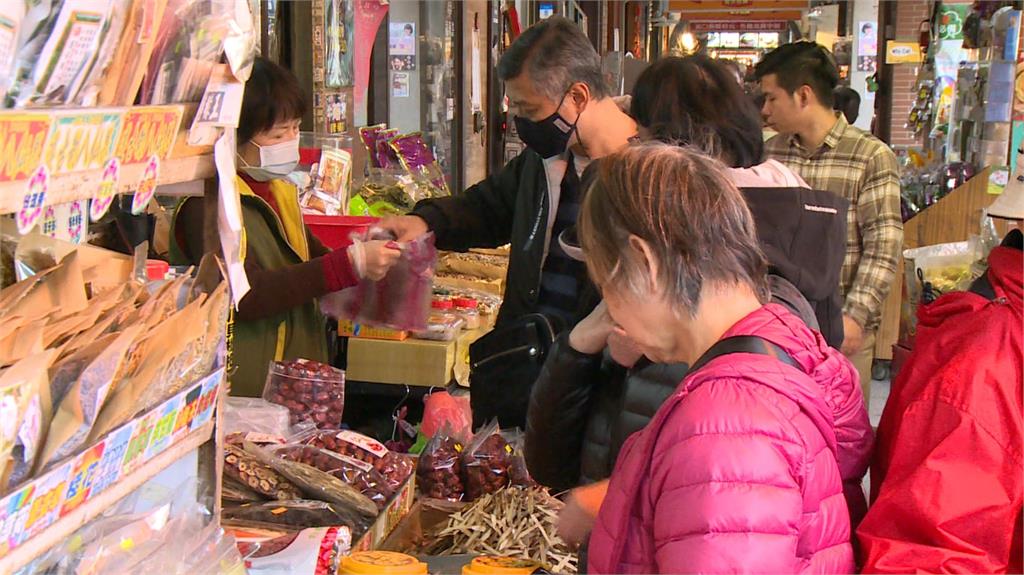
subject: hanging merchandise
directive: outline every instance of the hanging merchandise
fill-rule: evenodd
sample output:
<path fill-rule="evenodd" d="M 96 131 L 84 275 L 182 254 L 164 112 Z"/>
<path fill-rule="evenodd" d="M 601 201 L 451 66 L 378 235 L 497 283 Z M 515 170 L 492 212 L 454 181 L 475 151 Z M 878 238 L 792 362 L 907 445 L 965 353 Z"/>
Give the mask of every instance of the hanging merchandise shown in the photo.
<path fill-rule="evenodd" d="M 8 91 L 15 80 L 18 43 L 22 21 L 25 15 L 25 5 L 22 1 L 6 3 L 4 13 L 0 15 L 0 108 L 2 108 Z"/>
<path fill-rule="evenodd" d="M 324 0 L 325 6 L 325 17 L 324 32 L 326 42 L 324 47 L 325 53 L 325 62 L 324 83 L 327 88 L 338 88 L 352 86 L 354 77 L 352 44 L 354 19 L 353 4 L 358 0 Z"/>

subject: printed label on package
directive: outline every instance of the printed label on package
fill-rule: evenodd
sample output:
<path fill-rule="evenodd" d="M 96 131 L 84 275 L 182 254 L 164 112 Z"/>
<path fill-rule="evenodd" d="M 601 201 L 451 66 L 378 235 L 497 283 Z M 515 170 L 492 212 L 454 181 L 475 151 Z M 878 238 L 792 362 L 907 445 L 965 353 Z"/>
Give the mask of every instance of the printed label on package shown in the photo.
<path fill-rule="evenodd" d="M 42 234 L 55 239 L 57 238 L 57 231 L 58 225 L 57 218 L 57 214 L 55 206 L 47 206 L 45 209 L 42 222 L 42 229 L 41 227 Z"/>
<path fill-rule="evenodd" d="M 130 473 L 136 469 L 143 463 L 145 454 L 150 441 L 158 414 L 155 412 L 151 412 L 136 420 L 135 428 L 124 455 L 121 468 L 121 475 L 122 477 Z"/>
<path fill-rule="evenodd" d="M 23 235 L 30 233 L 43 216 L 43 208 L 46 198 L 49 182 L 49 175 L 45 166 L 39 166 L 27 184 L 27 188 L 19 211 L 16 216 L 18 231 Z"/>
<path fill-rule="evenodd" d="M 186 392 L 181 408 L 179 409 L 173 425 L 172 437 L 175 441 L 182 436 L 188 434 L 191 429 L 192 424 L 198 412 L 203 390 L 203 386 L 199 384 Z"/>
<path fill-rule="evenodd" d="M 48 527 L 57 519 L 67 488 L 72 462 L 67 462 L 34 482 L 35 492 L 24 526 L 23 532 L 17 541 L 18 544 L 42 531 Z"/>
<path fill-rule="evenodd" d="M 55 175 L 86 170 L 97 170 L 102 168 L 112 155 L 121 126 L 123 112 L 112 111 L 80 112 L 55 114 L 46 148 L 45 163 Z"/>
<path fill-rule="evenodd" d="M 167 401 L 156 410 L 157 416 L 150 441 L 144 456 L 145 461 L 148 461 L 165 450 L 170 445 L 175 421 L 182 406 L 183 398 L 179 395 Z"/>
<path fill-rule="evenodd" d="M 116 158 L 110 158 L 104 166 L 103 175 L 95 196 L 91 201 L 90 210 L 90 217 L 93 222 L 97 221 L 105 215 L 113 201 L 116 195 L 118 187 L 120 174 L 120 161 Z"/>
<path fill-rule="evenodd" d="M 105 439 L 105 448 L 92 481 L 92 494 L 98 494 L 120 479 L 122 464 L 135 428 L 134 421 L 116 430 Z"/>
<path fill-rule="evenodd" d="M 61 506 L 60 517 L 67 515 L 85 503 L 90 497 L 99 465 L 102 459 L 106 443 L 102 441 L 100 443 L 87 450 L 74 459 L 66 495 Z"/>
<path fill-rule="evenodd" d="M 4 557 L 9 551 L 19 545 L 30 510 L 35 490 L 35 484 L 32 483 L 9 495 L 0 502 L 0 558 Z"/>
<path fill-rule="evenodd" d="M 48 114 L 0 114 L 0 182 L 28 179 L 42 162 L 46 143 L 52 120 Z"/>
<path fill-rule="evenodd" d="M 160 168 L 160 160 L 156 155 L 152 155 L 144 171 L 142 178 L 139 182 L 133 197 L 131 212 L 134 215 L 139 215 L 143 213 L 155 194 Z"/>
<path fill-rule="evenodd" d="M 224 378 L 224 370 L 219 370 L 202 382 L 202 393 L 197 410 L 196 415 L 191 423 L 190 432 L 195 430 L 212 420 L 219 396 L 220 386 Z"/>
<path fill-rule="evenodd" d="M 163 106 L 153 107 L 134 108 L 125 112 L 120 135 L 114 154 L 124 165 L 147 162 L 153 156 L 165 159 L 173 147 L 177 136 L 182 114 L 182 106 Z"/>
<path fill-rule="evenodd" d="M 351 431 L 343 430 L 336 435 L 336 438 L 345 441 L 361 448 L 378 457 L 382 457 L 388 454 L 388 450 L 384 445 L 373 439 Z"/>

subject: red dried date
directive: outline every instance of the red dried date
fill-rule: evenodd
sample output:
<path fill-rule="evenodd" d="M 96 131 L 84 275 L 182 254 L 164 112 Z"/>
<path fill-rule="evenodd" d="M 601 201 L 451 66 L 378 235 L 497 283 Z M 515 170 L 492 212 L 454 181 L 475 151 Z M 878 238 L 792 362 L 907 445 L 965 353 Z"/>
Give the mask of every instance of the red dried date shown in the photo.
<path fill-rule="evenodd" d="M 500 433 L 495 432 L 490 434 L 483 434 L 482 439 L 478 439 L 462 454 L 462 464 L 465 480 L 467 500 L 472 501 L 484 494 L 493 493 L 509 485 L 512 465 L 512 448 Z"/>
<path fill-rule="evenodd" d="M 344 393 L 345 383 L 344 372 L 328 365 L 302 359 L 293 361 L 272 363 L 263 396 L 268 401 L 287 407 L 290 413 L 290 421 L 292 425 L 302 422 L 312 422 L 320 429 L 340 429 L 344 407 Z"/>
<path fill-rule="evenodd" d="M 462 447 L 458 441 L 440 431 L 435 437 L 430 440 L 420 456 L 417 472 L 417 479 L 422 494 L 428 497 L 452 501 L 461 501 L 464 496 L 464 488 L 461 476 L 460 454 Z"/>
<path fill-rule="evenodd" d="M 385 479 L 386 486 L 393 493 L 399 491 L 413 471 L 413 464 L 410 458 L 388 450 L 381 444 L 371 438 L 349 431 L 339 432 L 318 432 L 304 442 L 309 445 L 327 450 L 365 464 L 371 467 Z"/>

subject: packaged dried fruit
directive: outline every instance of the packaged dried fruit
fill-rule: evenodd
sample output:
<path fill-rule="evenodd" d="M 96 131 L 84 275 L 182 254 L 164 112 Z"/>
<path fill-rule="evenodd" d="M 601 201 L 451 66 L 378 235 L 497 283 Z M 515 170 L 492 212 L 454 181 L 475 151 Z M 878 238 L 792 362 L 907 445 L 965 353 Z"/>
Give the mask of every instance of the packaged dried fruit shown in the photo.
<path fill-rule="evenodd" d="M 347 430 L 336 432 L 317 432 L 300 439 L 300 442 L 343 455 L 370 465 L 385 478 L 388 488 L 393 492 L 400 490 L 413 471 L 413 463 L 409 457 L 390 451 L 381 443 L 367 436 Z"/>
<path fill-rule="evenodd" d="M 225 458 L 225 474 L 253 490 L 271 499 L 282 500 L 297 499 L 301 498 L 300 490 L 293 484 L 268 466 L 259 462 L 253 457 L 235 445 L 226 444 L 224 448 Z"/>
<path fill-rule="evenodd" d="M 290 444 L 271 449 L 273 454 L 289 461 L 293 461 L 314 467 L 343 481 L 357 490 L 376 504 L 378 509 L 383 509 L 393 494 L 385 478 L 368 463 L 310 445 Z"/>
<path fill-rule="evenodd" d="M 462 453 L 462 467 L 466 490 L 466 500 L 471 501 L 485 494 L 493 493 L 510 485 L 510 471 L 513 461 L 513 448 L 501 432 L 496 421 L 477 433 L 473 441 Z"/>
<path fill-rule="evenodd" d="M 417 480 L 420 491 L 426 497 L 451 501 L 463 501 L 465 492 L 462 480 L 461 457 L 463 446 L 461 442 L 453 436 L 450 425 L 446 423 L 429 441 L 420 455 L 417 470 Z"/>
<path fill-rule="evenodd" d="M 264 391 L 263 398 L 270 402 L 285 406 L 289 410 L 291 426 L 304 422 L 310 422 L 322 429 L 339 429 L 344 411 L 345 383 L 345 375 L 344 371 L 325 364 L 305 359 L 271 363 Z"/>

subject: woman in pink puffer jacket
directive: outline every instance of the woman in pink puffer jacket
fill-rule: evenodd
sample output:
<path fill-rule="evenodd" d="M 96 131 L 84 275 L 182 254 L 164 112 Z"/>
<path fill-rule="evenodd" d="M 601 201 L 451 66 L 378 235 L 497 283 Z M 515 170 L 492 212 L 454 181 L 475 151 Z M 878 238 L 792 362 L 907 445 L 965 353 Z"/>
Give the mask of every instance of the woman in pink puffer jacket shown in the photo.
<path fill-rule="evenodd" d="M 758 250 L 752 220 L 742 198 L 719 164 L 687 149 L 647 143 L 602 160 L 598 182 L 588 191 L 580 218 L 580 235 L 590 272 L 600 286 L 611 318 L 655 362 L 689 362 L 694 368 L 644 430 L 631 437 L 623 447 L 590 540 L 589 572 L 596 573 L 695 573 L 699 572 L 848 573 L 854 570 L 849 511 L 844 496 L 843 479 L 858 480 L 865 471 L 871 445 L 871 430 L 852 364 L 783 307 L 764 303 L 764 260 Z M 742 353 L 714 356 L 740 336 L 749 336 Z"/>

